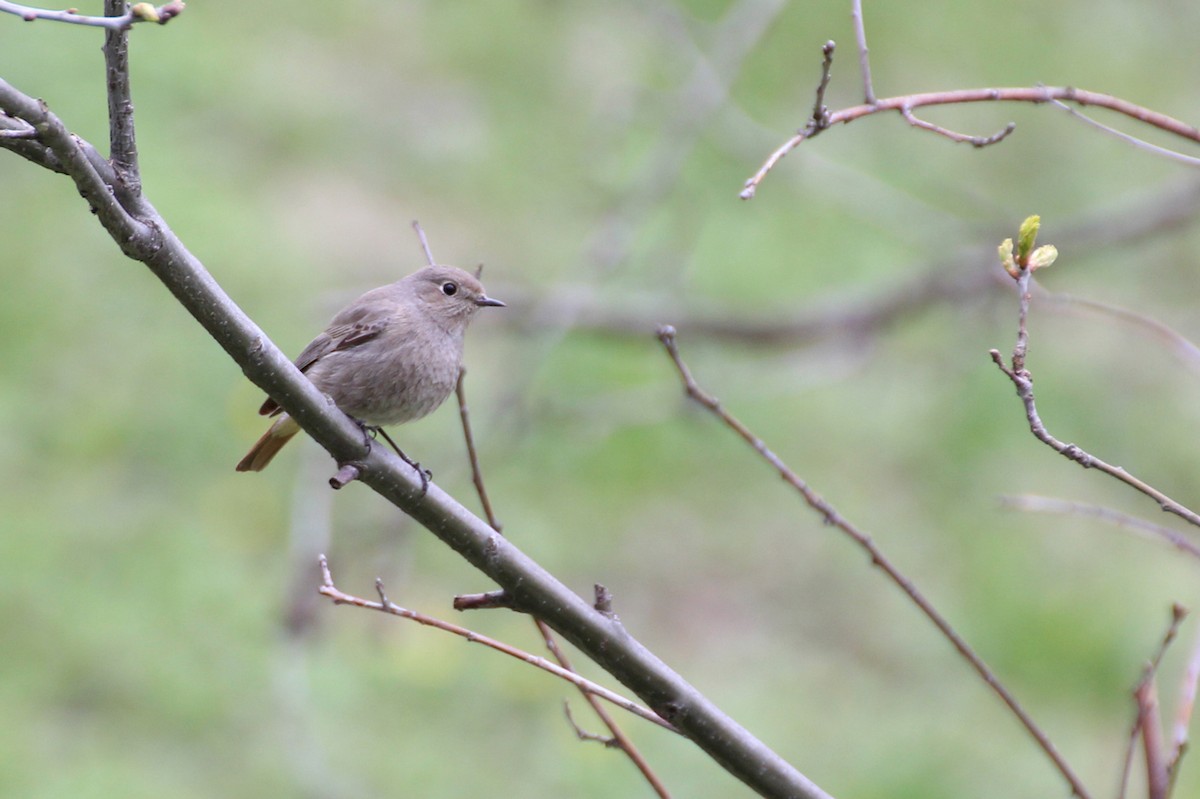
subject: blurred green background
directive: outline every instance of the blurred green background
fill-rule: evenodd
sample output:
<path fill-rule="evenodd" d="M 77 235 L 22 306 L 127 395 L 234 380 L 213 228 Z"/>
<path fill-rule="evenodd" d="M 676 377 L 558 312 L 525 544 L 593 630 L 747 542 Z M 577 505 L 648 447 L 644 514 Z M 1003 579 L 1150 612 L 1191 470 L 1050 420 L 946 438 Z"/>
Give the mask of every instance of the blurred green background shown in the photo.
<path fill-rule="evenodd" d="M 1086 520 L 1003 511 L 997 497 L 1028 492 L 1108 505 L 1171 524 L 1150 502 L 1055 455 L 1030 437 L 1018 401 L 986 351 L 1013 347 L 1016 302 L 999 280 L 913 309 L 889 324 L 761 346 L 705 333 L 696 317 L 755 322 L 828 312 L 923 281 L 996 272 L 995 246 L 1032 212 L 1062 255 L 1041 281 L 1050 290 L 1120 305 L 1199 338 L 1195 172 L 1100 134 L 1052 107 L 982 106 L 929 110 L 934 122 L 985 136 L 1014 119 L 1018 131 L 999 146 L 975 151 L 882 116 L 830 131 L 785 158 L 751 203 L 736 199 L 743 180 L 809 115 L 823 41 L 840 44 L 827 103 L 837 109 L 861 100 L 847 2 L 232 3 L 196 0 L 168 27 L 141 26 L 131 35 L 139 139 L 147 195 L 222 285 L 285 351 L 295 354 L 342 303 L 421 264 L 409 221 L 420 219 L 441 262 L 485 266 L 488 291 L 512 306 L 478 320 L 468 340 L 469 394 L 489 489 L 510 538 L 581 594 L 605 583 L 627 628 L 727 711 L 836 797 L 1065 796 L 1068 790 L 1014 720 L 866 557 L 813 514 L 732 434 L 686 404 L 652 330 L 671 321 L 697 378 L 895 560 L 995 668 L 1099 796 L 1114 787 L 1133 710 L 1129 692 L 1164 631 L 1172 602 L 1198 605 L 1197 563 L 1170 549 Z M 634 769 L 614 752 L 575 739 L 560 706 L 568 698 L 585 728 L 600 731 L 565 685 L 489 651 L 404 622 L 316 601 L 312 552 L 327 549 L 339 587 L 366 595 L 379 575 L 397 602 L 448 618 L 452 595 L 494 587 L 363 486 L 328 492 L 329 460 L 307 443 L 260 475 L 235 474 L 233 465 L 260 432 L 259 393 L 143 267 L 122 258 L 65 180 L 0 151 L 0 464 L 0 795 L 18 797 L 650 796 Z M 1182 2 L 886 3 L 866 6 L 877 94 L 1045 82 L 1108 92 L 1195 123 L 1200 6 Z M 1031 362 L 1044 421 L 1056 433 L 1197 506 L 1200 369 L 1140 327 L 1076 306 L 1041 303 L 1033 308 Z M 76 132 L 104 149 L 106 130 L 99 31 L 0 16 L 0 77 L 47 102 Z M 630 719 L 624 725 L 677 797 L 750 795 L 687 742 Z M 446 489 L 476 508 L 452 403 L 398 435 Z M 452 619 L 537 652 L 528 620 L 495 610 Z M 1188 622 L 1159 679 L 1168 719 L 1197 628 Z M 1200 792 L 1196 764 L 1184 761 L 1178 796 Z M 1176 220 L 1124 237 L 1121 226 L 1157 219 L 1167 207 Z"/>

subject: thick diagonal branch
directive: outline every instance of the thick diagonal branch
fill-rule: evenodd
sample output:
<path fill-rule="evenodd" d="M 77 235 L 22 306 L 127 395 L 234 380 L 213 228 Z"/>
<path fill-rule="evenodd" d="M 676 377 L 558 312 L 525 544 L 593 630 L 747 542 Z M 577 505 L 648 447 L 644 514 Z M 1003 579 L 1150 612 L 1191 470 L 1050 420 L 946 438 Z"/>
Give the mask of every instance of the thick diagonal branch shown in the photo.
<path fill-rule="evenodd" d="M 828 794 L 728 716 L 623 629 L 622 624 L 594 609 L 511 543 L 434 484 L 424 496 L 414 472 L 381 446 L 366 451 L 359 427 L 315 388 L 232 300 L 176 236 L 143 195 L 129 210 L 123 208 L 85 154 L 86 150 L 43 105 L 0 80 L 0 110 L 32 124 L 125 253 L 146 265 L 257 386 L 269 395 L 338 461 L 357 464 L 361 481 L 419 522 L 507 591 L 515 608 L 540 618 L 617 679 L 737 778 L 763 796 L 827 799 Z"/>

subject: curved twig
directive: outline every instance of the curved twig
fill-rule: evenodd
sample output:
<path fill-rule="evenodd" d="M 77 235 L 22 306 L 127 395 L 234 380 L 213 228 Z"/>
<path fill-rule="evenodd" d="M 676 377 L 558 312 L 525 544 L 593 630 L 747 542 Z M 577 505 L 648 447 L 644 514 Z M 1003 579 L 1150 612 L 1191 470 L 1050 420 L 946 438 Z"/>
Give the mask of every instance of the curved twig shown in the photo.
<path fill-rule="evenodd" d="M 1094 468 L 1113 477 L 1154 500 L 1163 511 L 1174 514 L 1194 526 L 1200 527 L 1200 515 L 1118 466 L 1112 465 L 1096 457 L 1074 444 L 1061 441 L 1049 432 L 1040 418 L 1033 389 L 1033 376 L 1024 366 L 1028 343 L 1028 331 L 1026 323 L 1030 306 L 1032 272 L 1022 268 L 1017 278 L 1019 299 L 1018 333 L 1010 363 L 1006 364 L 1000 352 L 994 349 L 989 352 L 991 359 L 1013 384 L 1024 406 L 1030 430 L 1036 438 L 1060 454 L 1086 468 Z"/>
<path fill-rule="evenodd" d="M 342 592 L 334 585 L 326 557 L 322 554 L 319 559 L 323 582 L 317 591 L 337 604 L 350 605 L 408 619 L 418 623 L 460 636 L 470 643 L 478 643 L 548 672 L 578 687 L 585 695 L 599 697 L 637 716 L 673 732 L 679 731 L 650 710 L 572 671 L 500 641 L 460 626 L 397 605 L 389 600 L 379 579 L 375 582 L 380 599 L 376 602 Z"/>
<path fill-rule="evenodd" d="M 1113 509 L 1092 504 L 1032 495 L 1003 496 L 999 499 L 1004 507 L 1027 512 L 1084 516 L 1097 519 L 1145 537 L 1158 539 L 1195 558 L 1200 560 L 1200 546 L 1177 531 Z"/>
<path fill-rule="evenodd" d="M 941 135 L 957 143 L 967 143 L 977 148 L 981 148 L 995 144 L 1003 140 L 1014 131 L 1016 126 L 1015 122 L 1010 122 L 998 132 L 986 137 L 959 133 L 919 118 L 912 111 L 911 106 L 904 105 L 900 110 L 901 114 L 910 125 Z"/>
<path fill-rule="evenodd" d="M 1200 143 L 1200 129 L 1171 117 L 1108 94 L 1069 87 L 1011 87 L 1007 88 L 985 88 L 921 93 L 878 100 L 874 103 L 855 106 L 831 113 L 828 118 L 828 127 L 851 122 L 860 118 L 888 111 L 902 112 L 926 106 L 949 105 L 979 102 L 1014 102 L 1042 104 L 1058 101 L 1105 108 L 1184 139 Z M 748 179 L 740 195 L 743 200 L 752 198 L 761 182 L 781 159 L 811 136 L 809 132 L 802 130 L 774 151 L 755 174 Z"/>

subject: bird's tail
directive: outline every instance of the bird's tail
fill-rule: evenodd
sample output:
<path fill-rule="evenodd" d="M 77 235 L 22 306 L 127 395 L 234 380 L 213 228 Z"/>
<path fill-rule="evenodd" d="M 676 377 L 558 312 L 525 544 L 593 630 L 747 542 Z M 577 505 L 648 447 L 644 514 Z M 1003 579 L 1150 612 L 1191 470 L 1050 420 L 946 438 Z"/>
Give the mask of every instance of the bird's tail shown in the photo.
<path fill-rule="evenodd" d="M 243 459 L 236 465 L 236 470 L 240 472 L 251 471 L 260 471 L 265 468 L 283 446 L 301 430 L 299 426 L 288 414 L 282 414 L 253 446 Z"/>

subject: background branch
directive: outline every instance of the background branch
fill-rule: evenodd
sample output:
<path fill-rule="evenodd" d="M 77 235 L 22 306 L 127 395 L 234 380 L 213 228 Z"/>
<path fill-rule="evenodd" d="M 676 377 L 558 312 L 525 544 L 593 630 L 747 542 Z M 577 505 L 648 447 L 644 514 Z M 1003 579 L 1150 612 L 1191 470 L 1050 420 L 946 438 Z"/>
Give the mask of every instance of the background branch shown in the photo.
<path fill-rule="evenodd" d="M 809 507 L 820 515 L 825 524 L 837 528 L 868 554 L 871 564 L 881 570 L 909 599 L 1008 708 L 1051 761 L 1079 799 L 1088 799 L 1089 793 L 1049 738 L 985 662 L 906 576 L 888 559 L 870 536 L 859 529 L 816 492 L 781 460 L 762 440 L 723 407 L 717 399 L 700 387 L 683 361 L 676 346 L 674 329 L 665 325 L 659 332 L 659 338 L 678 372 L 687 395 L 715 416 L 745 442 L 795 490 Z"/>
<path fill-rule="evenodd" d="M 848 123 L 864 117 L 890 111 L 904 113 L 920 107 L 987 102 L 1010 102 L 1043 104 L 1055 101 L 1076 103 L 1081 106 L 1093 106 L 1107 109 L 1180 138 L 1200 143 L 1200 131 L 1196 127 L 1114 96 L 1108 94 L 1069 87 L 1010 87 L 972 89 L 922 93 L 888 98 L 830 113 L 826 127 Z M 775 150 L 755 174 L 747 180 L 740 195 L 742 199 L 751 199 L 764 178 L 785 155 L 811 137 L 812 133 L 801 131 Z"/>

